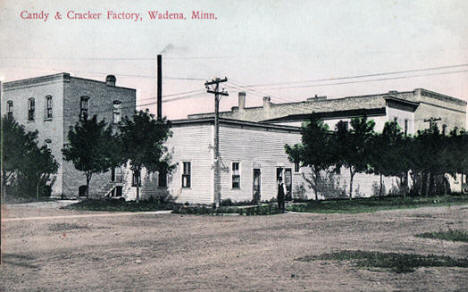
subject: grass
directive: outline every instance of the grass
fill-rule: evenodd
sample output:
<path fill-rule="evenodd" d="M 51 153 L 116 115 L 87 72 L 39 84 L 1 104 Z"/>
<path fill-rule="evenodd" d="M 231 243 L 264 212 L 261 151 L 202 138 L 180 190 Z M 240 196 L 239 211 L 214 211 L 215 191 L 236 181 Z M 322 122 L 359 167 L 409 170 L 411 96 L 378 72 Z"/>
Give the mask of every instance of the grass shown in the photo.
<path fill-rule="evenodd" d="M 457 267 L 468 268 L 468 258 L 461 259 L 457 259 L 447 256 L 425 255 L 393 253 L 386 253 L 373 251 L 349 250 L 340 251 L 332 253 L 328 253 L 316 256 L 306 256 L 295 260 L 307 262 L 321 260 L 351 261 L 357 266 L 361 268 L 382 268 L 390 270 L 397 273 L 404 273 L 413 272 L 416 268 L 423 267 Z"/>
<path fill-rule="evenodd" d="M 451 241 L 455 241 L 468 242 L 468 232 L 463 231 L 459 230 L 451 230 L 451 229 L 447 231 L 434 232 L 430 232 L 418 234 L 416 235 L 417 237 L 426 238 L 437 239 Z"/>
<path fill-rule="evenodd" d="M 389 196 L 381 198 L 371 197 L 373 198 L 359 198 L 351 200 L 339 200 L 309 201 L 305 203 L 295 204 L 288 207 L 288 211 L 322 213 L 357 213 L 374 212 L 384 210 L 404 209 L 413 208 L 433 206 L 446 206 L 464 204 L 468 204 L 468 194 L 455 194 L 457 195 L 452 195 L 425 197 L 391 197 Z"/>
<path fill-rule="evenodd" d="M 77 210 L 100 211 L 123 211 L 132 212 L 147 211 L 170 210 L 173 208 L 173 204 L 169 203 L 160 203 L 157 201 L 141 201 L 137 203 L 136 201 L 110 200 L 84 200 L 61 208 L 64 209 Z"/>

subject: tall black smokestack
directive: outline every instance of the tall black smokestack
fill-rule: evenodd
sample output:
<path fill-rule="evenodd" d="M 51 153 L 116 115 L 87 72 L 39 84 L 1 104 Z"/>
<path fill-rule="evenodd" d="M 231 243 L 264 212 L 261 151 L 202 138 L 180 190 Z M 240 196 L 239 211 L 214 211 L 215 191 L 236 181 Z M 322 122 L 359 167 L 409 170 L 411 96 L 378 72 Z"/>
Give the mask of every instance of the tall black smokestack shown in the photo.
<path fill-rule="evenodd" d="M 157 57 L 157 105 L 157 119 L 160 120 L 162 119 L 162 55 L 158 54 Z"/>

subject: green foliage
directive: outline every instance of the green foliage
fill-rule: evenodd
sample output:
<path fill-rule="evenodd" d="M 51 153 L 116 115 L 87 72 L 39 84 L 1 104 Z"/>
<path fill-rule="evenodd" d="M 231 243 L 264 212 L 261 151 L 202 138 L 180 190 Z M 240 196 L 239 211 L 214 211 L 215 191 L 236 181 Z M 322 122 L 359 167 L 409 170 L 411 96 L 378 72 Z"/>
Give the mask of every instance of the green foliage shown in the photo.
<path fill-rule="evenodd" d="M 161 202 L 157 200 L 146 200 L 138 202 L 112 199 L 110 200 L 93 200 L 89 199 L 83 201 L 62 207 L 63 209 L 76 210 L 96 211 L 125 212 L 153 211 L 164 210 L 169 210 L 174 208 L 175 204 L 171 202 Z"/>
<path fill-rule="evenodd" d="M 242 216 L 252 216 L 269 215 L 280 214 L 281 212 L 278 208 L 276 204 L 264 204 L 260 205 L 242 207 L 238 206 L 228 207 L 226 206 L 217 208 L 213 208 L 205 206 L 177 206 L 173 209 L 173 213 L 180 214 L 205 215 L 213 215 L 234 214 L 238 214 Z"/>
<path fill-rule="evenodd" d="M 50 190 L 53 183 L 50 176 L 57 172 L 59 166 L 47 145 L 39 146 L 38 141 L 38 132 L 27 132 L 22 125 L 19 124 L 11 117 L 6 116 L 2 118 L 2 124 L 3 130 L 2 135 L 3 151 L 2 156 L 3 164 L 2 175 L 4 186 L 16 196 L 35 197 L 50 195 Z"/>
<path fill-rule="evenodd" d="M 435 206 L 442 206 L 462 204 L 468 203 L 468 195 L 464 194 L 454 194 L 450 195 L 427 197 L 409 197 L 389 196 L 381 198 L 360 198 L 352 200 L 353 201 L 340 199 L 332 200 L 324 200 L 320 201 L 312 200 L 298 204 L 293 204 L 286 209 L 289 211 L 319 213 L 358 213 L 373 212 L 386 210 L 402 209 Z"/>
<path fill-rule="evenodd" d="M 340 251 L 331 253 L 327 253 L 315 256 L 304 256 L 295 260 L 308 262 L 309 261 L 325 260 L 348 261 L 354 262 L 358 267 L 365 268 L 385 268 L 397 273 L 404 273 L 413 272 L 416 268 L 423 267 L 455 267 L 468 268 L 468 258 L 458 259 L 447 256 L 426 255 L 395 253 L 388 253 L 373 251 L 349 250 Z"/>
<path fill-rule="evenodd" d="M 164 144 L 172 134 L 170 130 L 170 123 L 166 119 L 158 120 L 154 119 L 154 115 L 150 114 L 148 110 L 136 112 L 132 119 L 124 118 L 120 127 L 120 137 L 122 148 L 122 158 L 129 163 L 134 175 L 139 178 L 143 167 L 147 169 L 149 172 L 160 171 L 168 173 L 175 167 L 169 163 L 171 158 Z M 139 187 L 137 184 L 137 202 L 139 199 Z"/>
<path fill-rule="evenodd" d="M 468 232 L 460 230 L 455 230 L 449 229 L 448 231 L 430 232 L 415 235 L 418 237 L 445 240 L 449 241 L 453 241 L 468 242 Z"/>
<path fill-rule="evenodd" d="M 100 173 L 108 171 L 111 168 L 122 164 L 119 139 L 113 133 L 113 129 L 103 120 L 98 122 L 95 114 L 91 119 L 82 119 L 69 129 L 68 136 L 68 142 L 62 150 L 65 160 L 72 162 L 77 170 L 84 172 L 86 177 L 87 193 L 89 195 L 89 183 L 94 173 Z"/>
<path fill-rule="evenodd" d="M 319 187 L 321 179 L 321 171 L 325 171 L 333 164 L 334 154 L 332 150 L 333 148 L 331 144 L 331 136 L 329 133 L 328 126 L 321 121 L 316 115 L 312 114 L 307 122 L 301 127 L 302 137 L 302 143 L 293 145 L 294 146 L 285 145 L 285 150 L 290 161 L 296 163 L 300 163 L 301 165 L 310 167 L 312 171 L 311 175 L 311 179 L 305 178 L 314 191 L 316 199 L 318 199 Z"/>

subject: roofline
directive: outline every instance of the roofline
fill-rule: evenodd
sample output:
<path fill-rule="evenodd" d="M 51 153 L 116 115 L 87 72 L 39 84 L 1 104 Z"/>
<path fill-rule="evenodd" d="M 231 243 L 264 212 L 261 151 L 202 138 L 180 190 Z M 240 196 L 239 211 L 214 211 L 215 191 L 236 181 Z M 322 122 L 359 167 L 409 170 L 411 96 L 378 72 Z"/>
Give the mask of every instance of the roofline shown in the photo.
<path fill-rule="evenodd" d="M 370 117 L 381 116 L 385 116 L 386 112 L 385 106 L 380 108 L 362 109 L 357 109 L 338 111 L 318 112 L 314 112 L 303 114 L 290 115 L 278 118 L 264 120 L 261 122 L 269 122 L 292 121 L 301 121 L 307 119 L 312 115 L 316 115 L 318 118 L 326 120 L 326 119 L 347 118 L 361 117 L 364 116 Z"/>
<path fill-rule="evenodd" d="M 3 84 L 5 90 L 10 90 L 21 86 L 25 86 L 37 84 L 58 80 L 62 80 L 67 83 L 71 79 L 82 80 L 106 84 L 106 82 L 87 78 L 77 77 L 71 76 L 71 74 L 66 72 L 62 72 L 60 73 L 54 74 L 41 76 L 22 79 L 5 82 Z M 136 91 L 136 89 L 132 88 L 117 86 L 109 86 L 115 88 Z"/>
<path fill-rule="evenodd" d="M 231 125 L 232 126 L 237 126 L 241 128 L 246 127 L 261 128 L 267 130 L 277 130 L 291 132 L 300 132 L 301 128 L 300 127 L 280 125 L 271 124 L 267 123 L 246 121 L 233 119 L 219 118 L 219 124 Z M 207 124 L 209 125 L 214 124 L 214 117 L 206 117 L 202 118 L 183 119 L 175 120 L 171 120 L 171 126 L 174 127 L 192 126 L 193 125 Z"/>

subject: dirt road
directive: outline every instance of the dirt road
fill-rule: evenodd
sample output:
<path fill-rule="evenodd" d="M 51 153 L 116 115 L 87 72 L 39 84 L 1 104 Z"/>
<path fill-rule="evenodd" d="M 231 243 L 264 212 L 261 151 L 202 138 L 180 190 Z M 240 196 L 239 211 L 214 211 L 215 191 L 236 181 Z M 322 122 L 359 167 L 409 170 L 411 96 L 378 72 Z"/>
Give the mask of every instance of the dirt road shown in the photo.
<path fill-rule="evenodd" d="M 65 291 L 185 291 L 200 290 L 223 291 L 354 291 L 358 290 L 375 291 L 401 290 L 462 291 L 468 289 L 468 269 L 456 268 L 419 268 L 414 273 L 398 274 L 383 270 L 360 269 L 346 262 L 323 261 L 303 262 L 294 260 L 299 257 L 347 249 L 354 249 L 425 254 L 448 255 L 455 257 L 468 257 L 468 244 L 413 237 L 416 233 L 444 230 L 448 228 L 468 230 L 468 205 L 453 207 L 425 208 L 350 215 L 290 213 L 280 215 L 248 217 L 234 216 L 219 217 L 166 214 L 143 214 L 103 216 L 70 216 L 90 213 L 43 208 L 39 212 L 35 206 L 20 208 L 8 208 L 7 218 L 50 217 L 39 220 L 7 220 L 4 224 L 4 262 L 0 269 L 0 290 L 5 291 Z"/>

